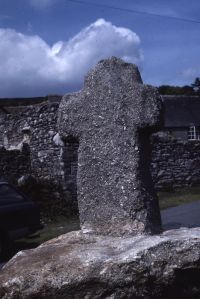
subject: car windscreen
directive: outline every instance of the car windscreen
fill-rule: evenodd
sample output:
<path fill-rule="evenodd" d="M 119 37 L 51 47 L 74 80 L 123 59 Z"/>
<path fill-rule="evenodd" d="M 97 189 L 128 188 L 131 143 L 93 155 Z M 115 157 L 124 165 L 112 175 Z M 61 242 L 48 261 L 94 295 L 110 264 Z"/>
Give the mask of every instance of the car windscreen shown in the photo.
<path fill-rule="evenodd" d="M 23 196 L 19 193 L 11 186 L 7 184 L 0 184 L 0 204 L 19 203 L 24 201 L 25 200 Z"/>

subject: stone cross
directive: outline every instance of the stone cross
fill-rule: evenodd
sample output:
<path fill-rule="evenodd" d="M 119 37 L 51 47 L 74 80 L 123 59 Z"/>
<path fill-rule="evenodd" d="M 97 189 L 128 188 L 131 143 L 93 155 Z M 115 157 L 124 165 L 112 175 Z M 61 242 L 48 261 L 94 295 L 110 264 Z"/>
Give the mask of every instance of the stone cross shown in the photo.
<path fill-rule="evenodd" d="M 125 62 L 117 58 L 113 58 L 100 61 L 94 69 L 90 71 L 86 77 L 84 87 L 82 91 L 63 97 L 59 108 L 59 133 L 64 139 L 73 136 L 79 140 L 77 184 L 77 191 L 80 220 L 83 231 L 106 235 L 120 236 L 125 235 L 134 235 L 142 233 L 158 233 L 161 229 L 161 221 L 157 197 L 154 190 L 149 168 L 150 162 L 150 149 L 149 136 L 159 126 L 161 119 L 161 100 L 155 88 L 143 84 L 137 66 Z"/>

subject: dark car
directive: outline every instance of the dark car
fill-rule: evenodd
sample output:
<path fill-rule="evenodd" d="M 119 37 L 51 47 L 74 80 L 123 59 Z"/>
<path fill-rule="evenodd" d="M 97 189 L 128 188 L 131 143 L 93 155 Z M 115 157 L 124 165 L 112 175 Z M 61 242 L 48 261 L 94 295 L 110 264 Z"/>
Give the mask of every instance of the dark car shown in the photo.
<path fill-rule="evenodd" d="M 36 203 L 35 203 L 29 199 L 23 194 L 17 190 L 10 184 L 4 181 L 0 181 L 0 259 L 7 253 L 8 247 L 11 241 L 27 236 L 30 234 L 32 234 L 41 228 L 40 221 L 40 216 L 39 209 Z"/>

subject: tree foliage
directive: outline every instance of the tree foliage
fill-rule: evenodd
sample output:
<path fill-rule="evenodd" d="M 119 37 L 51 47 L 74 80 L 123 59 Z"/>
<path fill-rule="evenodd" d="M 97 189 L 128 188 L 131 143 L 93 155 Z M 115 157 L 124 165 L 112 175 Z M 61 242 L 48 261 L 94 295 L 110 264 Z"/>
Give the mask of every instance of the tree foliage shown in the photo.
<path fill-rule="evenodd" d="M 163 95 L 194 95 L 194 91 L 192 87 L 190 86 L 182 86 L 184 87 L 176 86 L 163 85 L 159 87 L 158 86 L 159 93 Z"/>
<path fill-rule="evenodd" d="M 199 95 L 200 93 L 200 78 L 198 77 L 196 78 L 195 79 L 194 83 L 191 84 L 192 87 L 195 93 Z"/>
<path fill-rule="evenodd" d="M 189 96 L 196 95 L 200 95 L 200 78 L 197 77 L 194 81 L 195 82 L 190 85 L 191 86 L 187 85 L 181 87 L 179 86 L 161 85 L 158 89 L 160 94 L 163 95 L 191 95 Z"/>

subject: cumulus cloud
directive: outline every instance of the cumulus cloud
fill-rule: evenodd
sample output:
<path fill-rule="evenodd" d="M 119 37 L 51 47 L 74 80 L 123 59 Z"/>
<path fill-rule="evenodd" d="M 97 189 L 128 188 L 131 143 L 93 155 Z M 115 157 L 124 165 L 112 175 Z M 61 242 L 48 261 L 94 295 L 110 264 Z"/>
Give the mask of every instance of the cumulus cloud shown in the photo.
<path fill-rule="evenodd" d="M 142 52 L 140 46 L 140 39 L 137 34 L 129 29 L 115 26 L 113 24 L 102 19 L 99 19 L 81 31 L 71 39 L 67 41 L 58 41 L 52 46 L 48 45 L 43 39 L 36 35 L 34 36 L 21 34 L 11 29 L 0 29 L 0 62 L 1 66 L 0 79 L 0 97 L 11 96 L 32 96 L 53 93 L 62 93 L 67 91 L 76 90 L 81 87 L 85 73 L 100 59 L 112 56 L 117 56 L 122 58 L 127 61 L 135 63 L 140 65 L 143 59 Z"/>

